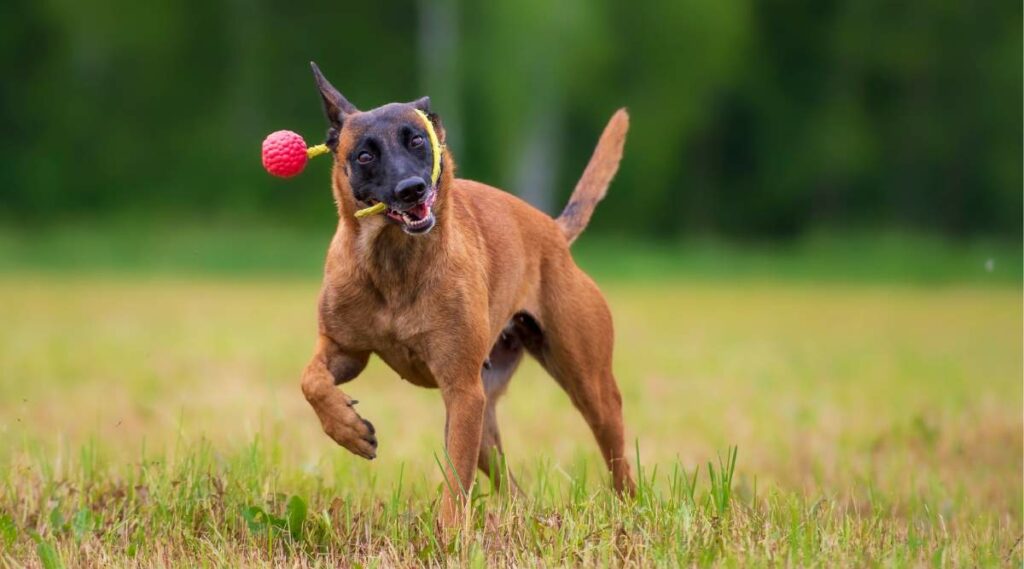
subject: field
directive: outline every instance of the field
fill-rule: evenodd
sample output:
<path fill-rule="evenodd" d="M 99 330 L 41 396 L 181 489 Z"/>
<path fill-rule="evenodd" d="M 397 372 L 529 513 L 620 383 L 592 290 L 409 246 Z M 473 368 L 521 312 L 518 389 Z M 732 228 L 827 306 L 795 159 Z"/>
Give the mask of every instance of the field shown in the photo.
<path fill-rule="evenodd" d="M 265 238 L 267 262 L 218 263 L 226 252 L 188 254 L 191 236 L 186 231 L 162 257 L 133 256 L 142 239 L 96 261 L 106 242 L 61 234 L 37 240 L 0 235 L 0 554 L 1 566 L 326 566 L 675 565 L 680 564 L 865 566 L 1022 566 L 1022 305 L 1018 250 L 1009 249 L 1009 277 L 988 278 L 975 251 L 917 248 L 918 257 L 848 249 L 817 258 L 814 252 L 763 256 L 720 253 L 735 264 L 701 264 L 719 253 L 639 252 L 630 265 L 628 246 L 603 256 L 585 247 L 580 253 L 606 292 L 617 322 L 617 371 L 641 486 L 636 498 L 620 501 L 607 489 L 596 446 L 582 420 L 556 385 L 533 362 L 522 368 L 498 410 L 510 466 L 527 498 L 513 501 L 478 478 L 468 530 L 457 538 L 437 532 L 433 520 L 441 477 L 443 410 L 438 393 L 404 383 L 377 361 L 347 389 L 379 431 L 379 457 L 368 463 L 338 448 L 323 433 L 298 388 L 299 373 L 312 350 L 320 243 Z M 866 253 L 875 272 L 838 268 Z M 58 252 L 74 243 L 87 261 Z M 316 249 L 290 261 L 298 246 Z"/>

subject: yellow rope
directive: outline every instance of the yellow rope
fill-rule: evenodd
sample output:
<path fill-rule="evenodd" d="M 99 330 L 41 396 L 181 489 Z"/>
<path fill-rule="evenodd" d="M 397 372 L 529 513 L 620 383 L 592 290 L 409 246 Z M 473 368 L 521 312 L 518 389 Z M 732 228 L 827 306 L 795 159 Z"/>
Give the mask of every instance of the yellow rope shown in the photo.
<path fill-rule="evenodd" d="M 311 159 L 315 157 L 329 152 L 330 150 L 326 144 L 319 144 L 307 148 L 307 158 Z"/>
<path fill-rule="evenodd" d="M 388 208 L 383 202 L 379 202 L 372 206 L 359 210 L 354 214 L 356 218 L 361 218 L 380 213 L 384 212 Z"/>
<path fill-rule="evenodd" d="M 440 144 L 432 123 L 426 113 L 416 108 L 415 111 L 421 118 L 425 124 L 430 141 L 433 155 L 433 164 L 431 177 L 432 179 L 432 185 L 437 185 L 440 175 L 442 146 Z"/>

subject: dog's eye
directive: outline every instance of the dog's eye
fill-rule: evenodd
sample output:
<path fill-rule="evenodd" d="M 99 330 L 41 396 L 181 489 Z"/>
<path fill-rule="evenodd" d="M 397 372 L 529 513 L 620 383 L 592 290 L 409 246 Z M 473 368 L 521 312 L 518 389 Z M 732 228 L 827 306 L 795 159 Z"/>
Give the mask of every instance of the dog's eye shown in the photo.
<path fill-rule="evenodd" d="M 416 135 L 411 138 L 410 143 L 411 148 L 418 148 L 424 145 L 424 139 L 421 135 Z"/>
<path fill-rule="evenodd" d="M 357 161 L 361 164 L 367 164 L 371 162 L 374 158 L 372 154 L 366 151 L 362 151 L 357 157 Z"/>

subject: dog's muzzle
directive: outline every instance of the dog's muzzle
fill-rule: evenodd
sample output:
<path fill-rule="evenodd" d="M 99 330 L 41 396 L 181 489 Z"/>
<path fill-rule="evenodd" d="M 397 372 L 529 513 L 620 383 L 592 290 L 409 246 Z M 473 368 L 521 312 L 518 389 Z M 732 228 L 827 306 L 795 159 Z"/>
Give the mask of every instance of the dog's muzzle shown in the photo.
<path fill-rule="evenodd" d="M 422 234 L 431 230 L 436 222 L 432 209 L 437 196 L 436 188 L 424 186 L 425 198 L 411 206 L 401 209 L 389 207 L 386 213 L 388 219 L 399 224 L 406 233 L 413 234 Z"/>

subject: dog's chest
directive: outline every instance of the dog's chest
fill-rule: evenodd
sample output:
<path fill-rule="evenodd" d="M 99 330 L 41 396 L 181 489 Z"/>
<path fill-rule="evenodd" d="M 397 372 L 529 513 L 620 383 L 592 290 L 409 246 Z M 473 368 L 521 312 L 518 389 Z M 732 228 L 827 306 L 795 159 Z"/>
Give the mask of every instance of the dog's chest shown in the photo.
<path fill-rule="evenodd" d="M 366 297 L 359 299 L 333 297 L 322 307 L 330 317 L 323 319 L 329 335 L 344 348 L 356 351 L 369 351 L 375 353 L 391 368 L 404 379 L 416 385 L 426 387 L 436 387 L 437 383 L 428 364 L 430 338 L 439 332 L 436 316 L 418 302 L 393 305 Z"/>
<path fill-rule="evenodd" d="M 405 380 L 422 387 L 436 387 L 437 383 L 428 364 L 429 358 L 429 340 L 432 334 L 438 333 L 428 324 L 434 321 L 433 317 L 414 305 L 393 309 L 384 308 L 376 314 L 375 328 L 380 332 L 372 349 L 382 360 Z"/>
<path fill-rule="evenodd" d="M 437 387 L 437 382 L 423 358 L 414 350 L 402 345 L 395 345 L 376 352 L 382 360 L 404 380 L 418 386 L 433 388 Z"/>

